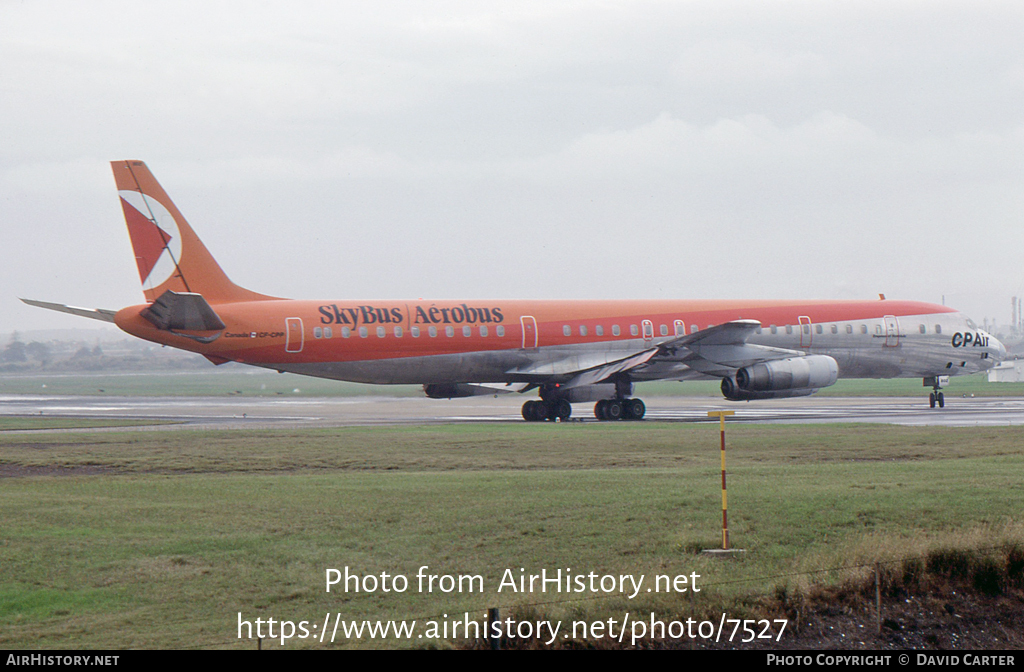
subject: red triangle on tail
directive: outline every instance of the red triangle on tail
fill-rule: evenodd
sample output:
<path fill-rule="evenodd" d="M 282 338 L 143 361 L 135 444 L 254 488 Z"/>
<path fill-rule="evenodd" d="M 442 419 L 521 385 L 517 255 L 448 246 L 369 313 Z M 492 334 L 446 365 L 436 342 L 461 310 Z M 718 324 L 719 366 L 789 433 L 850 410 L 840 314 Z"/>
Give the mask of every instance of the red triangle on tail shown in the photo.
<path fill-rule="evenodd" d="M 172 237 L 157 226 L 148 218 L 122 198 L 122 206 L 135 255 L 141 280 L 145 282 L 166 246 Z"/>

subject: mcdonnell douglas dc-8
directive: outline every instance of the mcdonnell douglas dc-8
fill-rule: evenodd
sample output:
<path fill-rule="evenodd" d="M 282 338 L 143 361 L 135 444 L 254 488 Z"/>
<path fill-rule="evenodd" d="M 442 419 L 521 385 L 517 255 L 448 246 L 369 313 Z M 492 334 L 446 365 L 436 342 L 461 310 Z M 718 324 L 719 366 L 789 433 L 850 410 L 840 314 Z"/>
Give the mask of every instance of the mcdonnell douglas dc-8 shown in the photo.
<path fill-rule="evenodd" d="M 601 420 L 638 420 L 646 414 L 643 400 L 631 396 L 635 382 L 659 380 L 720 379 L 724 398 L 737 401 L 806 396 L 843 378 L 919 377 L 930 388 L 930 407 L 945 405 L 941 388 L 949 377 L 991 369 L 1006 353 L 1002 344 L 957 310 L 929 303 L 880 299 L 865 301 L 579 300 L 356 301 L 348 299 L 290 300 L 255 293 L 231 282 L 142 161 L 112 162 L 115 180 L 147 303 L 114 311 L 27 300 L 32 305 L 111 322 L 124 331 L 145 340 L 201 354 L 215 364 L 237 362 L 285 372 L 360 383 L 421 385 L 429 398 L 445 398 L 536 390 L 540 398 L 524 402 L 521 415 L 528 421 L 569 419 L 574 403 L 595 402 L 594 415 Z"/>

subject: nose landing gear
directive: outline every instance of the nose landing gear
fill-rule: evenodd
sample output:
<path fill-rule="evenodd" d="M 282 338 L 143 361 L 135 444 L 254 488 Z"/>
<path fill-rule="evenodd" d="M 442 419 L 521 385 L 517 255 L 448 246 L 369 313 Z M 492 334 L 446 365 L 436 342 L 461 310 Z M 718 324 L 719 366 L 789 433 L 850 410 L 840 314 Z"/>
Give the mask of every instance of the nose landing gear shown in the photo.
<path fill-rule="evenodd" d="M 941 391 L 942 377 L 935 376 L 923 378 L 923 386 L 930 386 L 934 389 L 929 395 L 929 404 L 930 408 L 934 408 L 937 406 L 940 408 L 944 408 L 944 396 Z"/>

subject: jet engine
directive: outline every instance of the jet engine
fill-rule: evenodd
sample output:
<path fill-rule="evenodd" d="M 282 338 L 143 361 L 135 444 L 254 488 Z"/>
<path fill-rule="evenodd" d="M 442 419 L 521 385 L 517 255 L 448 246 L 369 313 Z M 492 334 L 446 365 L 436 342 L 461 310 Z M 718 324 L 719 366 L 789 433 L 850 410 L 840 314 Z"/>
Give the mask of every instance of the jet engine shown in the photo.
<path fill-rule="evenodd" d="M 768 399 L 811 395 L 819 389 L 835 384 L 838 376 L 838 365 L 832 357 L 821 355 L 814 355 L 760 363 L 738 370 L 734 378 L 723 378 L 721 391 L 728 400 Z"/>

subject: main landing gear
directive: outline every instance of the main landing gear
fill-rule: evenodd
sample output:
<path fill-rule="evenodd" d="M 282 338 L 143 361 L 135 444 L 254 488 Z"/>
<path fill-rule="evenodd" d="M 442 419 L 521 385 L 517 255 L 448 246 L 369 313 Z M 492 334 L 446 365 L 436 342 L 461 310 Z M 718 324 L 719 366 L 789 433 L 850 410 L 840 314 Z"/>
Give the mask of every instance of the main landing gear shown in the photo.
<path fill-rule="evenodd" d="M 550 420 L 552 421 L 559 420 L 563 421 L 568 420 L 571 415 L 572 409 L 570 402 L 564 399 L 549 402 L 542 400 L 532 400 L 525 402 L 522 408 L 522 416 L 526 421 L 531 422 Z"/>
<path fill-rule="evenodd" d="M 594 410 L 595 417 L 600 420 L 639 420 L 644 417 L 646 410 L 644 402 L 636 397 L 631 399 L 609 399 L 598 401 Z M 573 412 L 570 402 L 564 399 L 552 400 L 554 401 L 531 400 L 524 403 L 522 409 L 522 417 L 529 422 L 568 420 Z"/>
<path fill-rule="evenodd" d="M 640 399 L 634 398 L 632 399 L 611 399 L 601 400 L 596 403 L 594 410 L 595 417 L 600 420 L 639 420 L 643 418 L 645 414 L 646 408 L 644 402 Z"/>

